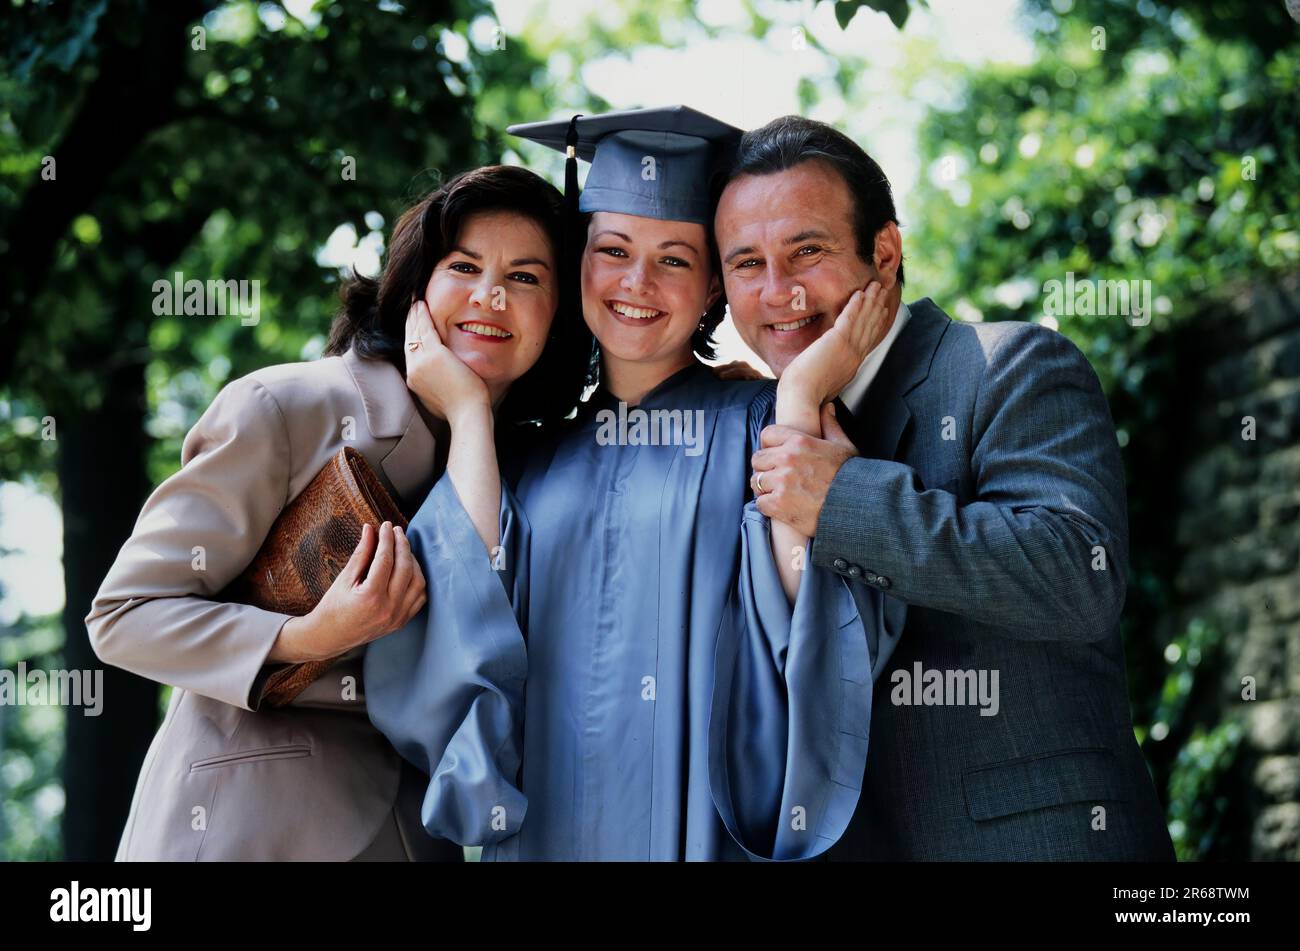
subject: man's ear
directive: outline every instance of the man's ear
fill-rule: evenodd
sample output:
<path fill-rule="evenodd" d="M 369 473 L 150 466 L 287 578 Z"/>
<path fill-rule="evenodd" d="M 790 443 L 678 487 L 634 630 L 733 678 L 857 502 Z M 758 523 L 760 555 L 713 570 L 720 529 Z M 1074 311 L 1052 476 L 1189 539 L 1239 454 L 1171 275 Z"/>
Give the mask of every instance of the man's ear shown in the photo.
<path fill-rule="evenodd" d="M 891 221 L 886 223 L 876 234 L 873 251 L 874 265 L 878 273 L 878 278 L 884 290 L 890 290 L 896 287 L 898 270 L 901 264 L 901 234 L 896 223 Z"/>

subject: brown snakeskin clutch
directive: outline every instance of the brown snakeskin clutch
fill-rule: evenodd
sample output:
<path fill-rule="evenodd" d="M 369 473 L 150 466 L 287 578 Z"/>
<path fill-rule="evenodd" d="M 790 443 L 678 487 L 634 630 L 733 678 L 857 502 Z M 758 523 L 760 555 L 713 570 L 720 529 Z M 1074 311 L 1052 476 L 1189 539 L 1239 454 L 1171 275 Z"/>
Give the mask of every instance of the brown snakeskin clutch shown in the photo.
<path fill-rule="evenodd" d="M 301 493 L 278 515 L 256 557 L 223 594 L 226 601 L 253 605 L 273 612 L 303 616 L 314 608 L 346 564 L 360 540 L 364 523 L 378 528 L 385 520 L 406 529 L 407 521 L 361 453 L 350 447 L 342 448 Z M 278 707 L 287 705 L 338 659 L 268 666 L 254 688 L 249 705 L 256 710 L 261 702 Z"/>

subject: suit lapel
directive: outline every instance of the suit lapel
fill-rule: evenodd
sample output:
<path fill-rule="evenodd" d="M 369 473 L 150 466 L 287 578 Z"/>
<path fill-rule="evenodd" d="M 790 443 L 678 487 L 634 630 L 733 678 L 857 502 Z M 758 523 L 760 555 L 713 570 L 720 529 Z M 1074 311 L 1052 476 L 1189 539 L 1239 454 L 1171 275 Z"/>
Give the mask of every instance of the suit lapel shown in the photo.
<path fill-rule="evenodd" d="M 349 349 L 343 359 L 361 396 L 369 430 L 376 441 L 396 440 L 380 460 L 382 473 L 399 497 L 399 506 L 410 516 L 434 483 L 436 441 L 420 414 L 400 372 L 387 361 L 362 358 Z"/>
<path fill-rule="evenodd" d="M 854 428 L 849 434 L 864 457 L 895 460 L 898 447 L 912 419 L 912 412 L 906 396 L 927 378 L 933 358 L 944 333 L 952 321 L 928 297 L 909 305 L 910 318 L 897 337 L 859 407 L 853 408 Z"/>

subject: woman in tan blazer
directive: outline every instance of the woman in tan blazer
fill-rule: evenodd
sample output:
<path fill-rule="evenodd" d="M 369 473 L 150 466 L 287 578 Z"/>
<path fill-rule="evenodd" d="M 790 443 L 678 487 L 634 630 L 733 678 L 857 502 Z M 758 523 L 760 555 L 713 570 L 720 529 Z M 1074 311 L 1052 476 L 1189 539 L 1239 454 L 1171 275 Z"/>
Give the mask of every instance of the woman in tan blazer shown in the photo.
<path fill-rule="evenodd" d="M 253 559 L 277 516 L 345 444 L 361 452 L 409 517 L 446 464 L 447 424 L 412 398 L 407 375 L 438 373 L 440 364 L 404 347 L 407 314 L 420 304 L 448 347 L 491 387 L 498 424 L 558 421 L 577 402 L 587 355 L 575 352 L 558 312 L 561 198 L 555 188 L 525 169 L 493 165 L 457 176 L 407 210 L 394 228 L 382 276 L 351 280 L 322 360 L 263 368 L 226 386 L 185 438 L 181 469 L 153 492 L 100 589 L 85 623 L 99 659 L 174 687 L 165 717 L 144 762 L 117 857 L 122 860 L 460 860 L 460 848 L 428 837 L 419 818 L 426 779 L 405 763 L 369 721 L 360 684 L 364 644 L 401 626 L 424 604 L 424 580 L 400 529 L 367 530 L 351 561 L 314 611 L 301 619 L 221 600 L 221 593 Z M 280 665 L 340 655 L 345 657 L 285 708 L 260 705 L 262 683 Z"/>

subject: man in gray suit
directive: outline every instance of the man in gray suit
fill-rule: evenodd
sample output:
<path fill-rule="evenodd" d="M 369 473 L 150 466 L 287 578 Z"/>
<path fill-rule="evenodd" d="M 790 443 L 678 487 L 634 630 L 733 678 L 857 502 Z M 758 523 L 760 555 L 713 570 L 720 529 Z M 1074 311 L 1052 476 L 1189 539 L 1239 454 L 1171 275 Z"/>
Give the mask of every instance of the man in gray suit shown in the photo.
<path fill-rule="evenodd" d="M 853 292 L 875 280 L 890 297 L 874 345 L 823 419 L 823 438 L 770 426 L 753 461 L 760 510 L 812 536 L 811 561 L 844 575 L 857 590 L 879 589 L 909 604 L 908 619 L 898 644 L 872 644 L 878 678 L 862 794 L 853 821 L 829 858 L 909 860 L 1172 860 L 1173 852 L 1156 792 L 1133 734 L 1119 624 L 1125 594 L 1128 536 L 1122 462 L 1105 397 L 1087 360 L 1065 336 L 1031 323 L 955 323 L 929 299 L 902 304 L 902 247 L 890 187 L 879 166 L 849 138 L 821 123 L 788 116 L 745 134 L 724 178 L 715 224 L 728 301 L 740 335 L 777 375 L 830 329 Z"/>

